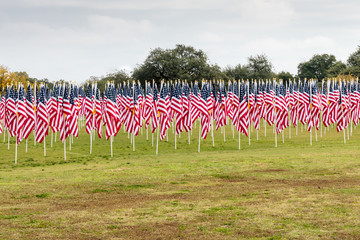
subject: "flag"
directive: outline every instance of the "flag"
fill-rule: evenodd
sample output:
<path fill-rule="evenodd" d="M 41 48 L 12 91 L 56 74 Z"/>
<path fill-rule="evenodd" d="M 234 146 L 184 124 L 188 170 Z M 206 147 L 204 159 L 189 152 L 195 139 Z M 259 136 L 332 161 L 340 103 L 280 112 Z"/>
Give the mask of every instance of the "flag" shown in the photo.
<path fill-rule="evenodd" d="M 94 121 L 95 107 L 93 102 L 93 98 L 90 84 L 88 84 L 88 86 L 86 94 L 84 101 L 84 113 L 86 117 L 85 124 L 86 131 L 89 135 L 91 131 L 93 128 L 94 130 Z"/>
<path fill-rule="evenodd" d="M 37 124 L 36 133 L 36 141 L 40 143 L 44 140 L 45 136 L 47 136 L 48 132 L 48 118 L 46 105 L 45 100 L 45 88 L 46 87 L 42 86 L 40 88 L 39 100 L 37 109 L 36 114 L 36 120 Z"/>
<path fill-rule="evenodd" d="M 24 89 L 22 85 L 20 85 L 19 88 L 19 93 L 17 101 L 17 112 L 18 116 L 17 131 L 16 136 L 17 134 L 17 144 L 18 144 L 22 141 L 24 134 L 24 127 L 27 120 L 26 105 L 24 101 Z"/>
<path fill-rule="evenodd" d="M 108 87 L 106 102 L 106 106 L 104 114 L 104 119 L 106 119 L 106 137 L 107 141 L 111 136 L 116 136 L 117 133 L 119 129 L 118 128 L 120 121 L 120 119 L 118 111 L 116 104 L 116 99 L 114 86 L 110 84 Z"/>

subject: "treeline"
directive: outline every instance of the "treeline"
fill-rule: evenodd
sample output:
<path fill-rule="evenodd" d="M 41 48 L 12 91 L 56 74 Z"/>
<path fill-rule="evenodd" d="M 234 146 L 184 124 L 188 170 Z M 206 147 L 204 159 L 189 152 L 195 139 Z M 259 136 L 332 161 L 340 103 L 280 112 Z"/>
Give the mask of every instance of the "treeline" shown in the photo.
<path fill-rule="evenodd" d="M 185 80 L 190 82 L 203 79 L 212 80 L 220 80 L 261 79 L 270 79 L 275 78 L 287 80 L 287 79 L 298 78 L 318 79 L 320 81 L 323 79 L 337 77 L 343 78 L 356 77 L 360 76 L 360 45 L 348 58 L 346 62 L 338 61 L 334 55 L 328 54 L 316 54 L 307 61 L 303 62 L 298 65 L 298 71 L 296 75 L 283 71 L 275 73 L 273 65 L 267 56 L 263 54 L 248 57 L 247 63 L 233 66 L 227 66 L 223 68 L 211 62 L 205 52 L 200 49 L 196 49 L 191 46 L 181 45 L 177 45 L 172 49 L 166 49 L 158 48 L 152 49 L 143 63 L 137 65 L 130 74 L 123 70 L 119 70 L 104 76 L 92 76 L 86 81 L 96 81 L 100 90 L 104 90 L 106 82 L 113 82 L 117 84 L 125 81 L 138 80 L 143 84 L 147 81 L 154 81 L 158 83 L 162 80 Z M 0 66 L 0 86 L 4 87 L 11 82 L 24 82 L 28 81 L 33 82 L 37 81 L 47 83 L 51 89 L 54 82 L 44 79 L 30 78 L 26 72 L 9 72 L 6 67 Z"/>
<path fill-rule="evenodd" d="M 112 81 L 116 84 L 131 80 L 139 80 L 143 85 L 145 81 L 154 81 L 158 83 L 162 80 L 178 80 L 176 79 L 186 80 L 190 82 L 203 79 L 214 80 L 220 80 L 263 79 L 269 79 L 276 78 L 285 80 L 295 78 L 317 79 L 320 81 L 323 79 L 339 77 L 340 78 L 355 78 L 360 76 L 360 45 L 357 50 L 349 56 L 346 62 L 338 61 L 334 55 L 328 54 L 315 54 L 310 60 L 298 64 L 298 71 L 296 75 L 283 71 L 275 73 L 272 63 L 265 54 L 261 54 L 249 57 L 246 64 L 240 64 L 233 66 L 228 66 L 221 68 L 216 64 L 212 64 L 205 53 L 201 50 L 190 46 L 179 45 L 172 49 L 164 49 L 158 48 L 151 50 L 149 54 L 142 64 L 138 64 L 131 73 L 127 75 L 126 71 L 122 70 L 107 75 L 103 77 L 93 77 L 89 79 L 91 81 L 96 80 L 101 90 L 108 81 Z"/>

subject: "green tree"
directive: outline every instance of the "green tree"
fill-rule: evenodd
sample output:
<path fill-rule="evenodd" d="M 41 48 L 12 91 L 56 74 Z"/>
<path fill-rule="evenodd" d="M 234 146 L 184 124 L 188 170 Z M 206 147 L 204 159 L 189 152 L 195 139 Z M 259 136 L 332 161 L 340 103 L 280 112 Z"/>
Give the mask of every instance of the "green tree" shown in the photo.
<path fill-rule="evenodd" d="M 235 80 L 248 79 L 250 78 L 250 73 L 248 67 L 244 65 L 239 64 L 235 66 L 234 67 L 230 66 L 225 67 L 223 71 L 226 77 L 225 80 L 229 80 L 231 79 Z"/>
<path fill-rule="evenodd" d="M 360 46 L 358 46 L 357 50 L 353 53 L 351 54 L 347 60 L 348 69 L 346 73 L 356 76 L 360 76 Z"/>
<path fill-rule="evenodd" d="M 295 77 L 289 72 L 282 71 L 278 73 L 276 77 L 279 79 L 287 80 L 292 79 Z"/>
<path fill-rule="evenodd" d="M 327 71 L 327 76 L 330 77 L 337 77 L 338 75 L 346 73 L 347 69 L 346 63 L 345 65 L 343 62 L 339 61 L 335 62 Z"/>
<path fill-rule="evenodd" d="M 259 54 L 261 55 L 250 56 L 248 59 L 248 63 L 247 67 L 250 73 L 250 78 L 257 79 L 265 79 L 270 78 L 274 75 L 273 74 L 272 70 L 273 68 L 272 64 L 268 58 L 265 54 Z"/>
<path fill-rule="evenodd" d="M 116 85 L 117 85 L 124 82 L 124 81 L 128 81 L 131 80 L 130 76 L 127 74 L 125 70 L 119 70 L 113 73 L 110 73 L 105 76 L 99 77 L 91 76 L 88 81 L 89 82 L 96 82 L 97 84 L 98 89 L 102 92 L 105 90 L 105 86 L 108 82 L 112 82 Z"/>
<path fill-rule="evenodd" d="M 320 81 L 325 78 L 329 76 L 328 74 L 328 70 L 336 63 L 336 59 L 334 55 L 324 54 L 320 55 L 316 53 L 309 61 L 303 62 L 298 65 L 298 76 L 301 78 L 314 78 L 319 80 L 317 81 Z"/>
<path fill-rule="evenodd" d="M 198 50 L 191 46 L 177 45 L 174 49 L 165 49 L 157 48 L 151 51 L 143 63 L 135 68 L 132 74 L 132 78 L 139 80 L 143 83 L 146 80 L 154 80 L 159 83 L 163 79 L 168 80 L 185 79 L 189 81 L 200 80 L 203 78 L 212 77 L 219 77 L 219 68 L 215 66 L 211 66 L 208 62 L 207 55 L 202 50 Z"/>

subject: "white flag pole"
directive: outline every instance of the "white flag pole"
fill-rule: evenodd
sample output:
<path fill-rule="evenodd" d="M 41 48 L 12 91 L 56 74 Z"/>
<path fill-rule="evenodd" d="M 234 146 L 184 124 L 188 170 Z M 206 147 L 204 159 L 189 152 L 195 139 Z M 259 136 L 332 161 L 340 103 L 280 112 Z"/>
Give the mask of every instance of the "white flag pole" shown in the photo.
<path fill-rule="evenodd" d="M 200 149 L 201 135 L 201 124 L 199 124 L 199 138 L 198 151 L 200 154 Z"/>
<path fill-rule="evenodd" d="M 63 142 L 64 148 L 64 159 L 66 162 L 66 138 Z"/>
<path fill-rule="evenodd" d="M 113 135 L 111 135 L 110 138 L 110 144 L 111 146 L 110 145 L 111 149 L 111 157 L 113 157 Z"/>
<path fill-rule="evenodd" d="M 43 139 L 44 143 L 44 155 L 46 158 L 46 138 L 44 135 L 44 141 Z"/>
<path fill-rule="evenodd" d="M 211 125 L 211 129 L 212 141 L 213 147 L 215 147 L 214 140 L 214 135 L 213 131 L 214 127 L 214 122 L 211 116 L 211 122 L 212 120 Z"/>
<path fill-rule="evenodd" d="M 157 135 L 156 148 L 156 155 L 158 155 L 158 149 L 159 135 L 159 127 L 161 126 L 158 126 L 157 129 Z"/>
<path fill-rule="evenodd" d="M 248 112 L 249 126 L 248 133 L 248 137 L 249 145 L 251 145 L 251 119 L 249 111 Z M 247 90 L 248 102 L 249 100 L 249 92 L 250 82 L 247 82 L 248 88 L 247 86 Z"/>
<path fill-rule="evenodd" d="M 91 129 L 89 134 L 90 138 L 90 156 L 92 153 L 92 135 L 93 133 Z"/>
<path fill-rule="evenodd" d="M 189 132 L 188 130 L 188 143 L 190 146 L 190 134 L 191 136 L 190 131 L 192 134 L 192 128 Z"/>
<path fill-rule="evenodd" d="M 18 143 L 17 145 L 17 140 L 15 140 L 15 164 L 17 164 L 17 151 L 18 145 L 17 147 Z"/>

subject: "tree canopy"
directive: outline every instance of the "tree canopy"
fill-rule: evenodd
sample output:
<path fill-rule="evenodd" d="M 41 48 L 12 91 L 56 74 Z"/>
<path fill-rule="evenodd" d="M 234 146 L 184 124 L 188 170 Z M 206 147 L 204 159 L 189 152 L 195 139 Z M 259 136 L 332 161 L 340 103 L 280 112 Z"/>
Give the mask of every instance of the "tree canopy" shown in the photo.
<path fill-rule="evenodd" d="M 165 49 L 157 48 L 151 51 L 143 63 L 137 66 L 132 73 L 132 77 L 143 82 L 146 80 L 154 80 L 159 83 L 162 79 L 169 80 L 174 80 L 179 79 L 191 81 L 205 79 L 216 79 L 222 77 L 221 69 L 216 65 L 211 65 L 206 54 L 202 50 L 198 50 L 191 46 L 177 45 L 174 49 Z"/>
<path fill-rule="evenodd" d="M 335 65 L 336 61 L 336 59 L 334 55 L 324 54 L 320 55 L 316 53 L 309 61 L 303 62 L 298 65 L 298 76 L 301 78 L 314 78 L 319 80 L 320 81 L 325 78 L 329 76 L 328 72 L 331 67 Z"/>
<path fill-rule="evenodd" d="M 268 58 L 265 54 L 258 54 L 260 55 L 250 56 L 248 59 L 248 63 L 247 67 L 249 71 L 250 75 L 250 78 L 257 79 L 265 79 L 270 78 L 274 75 L 273 74 L 272 70 L 273 68 L 272 64 Z"/>

